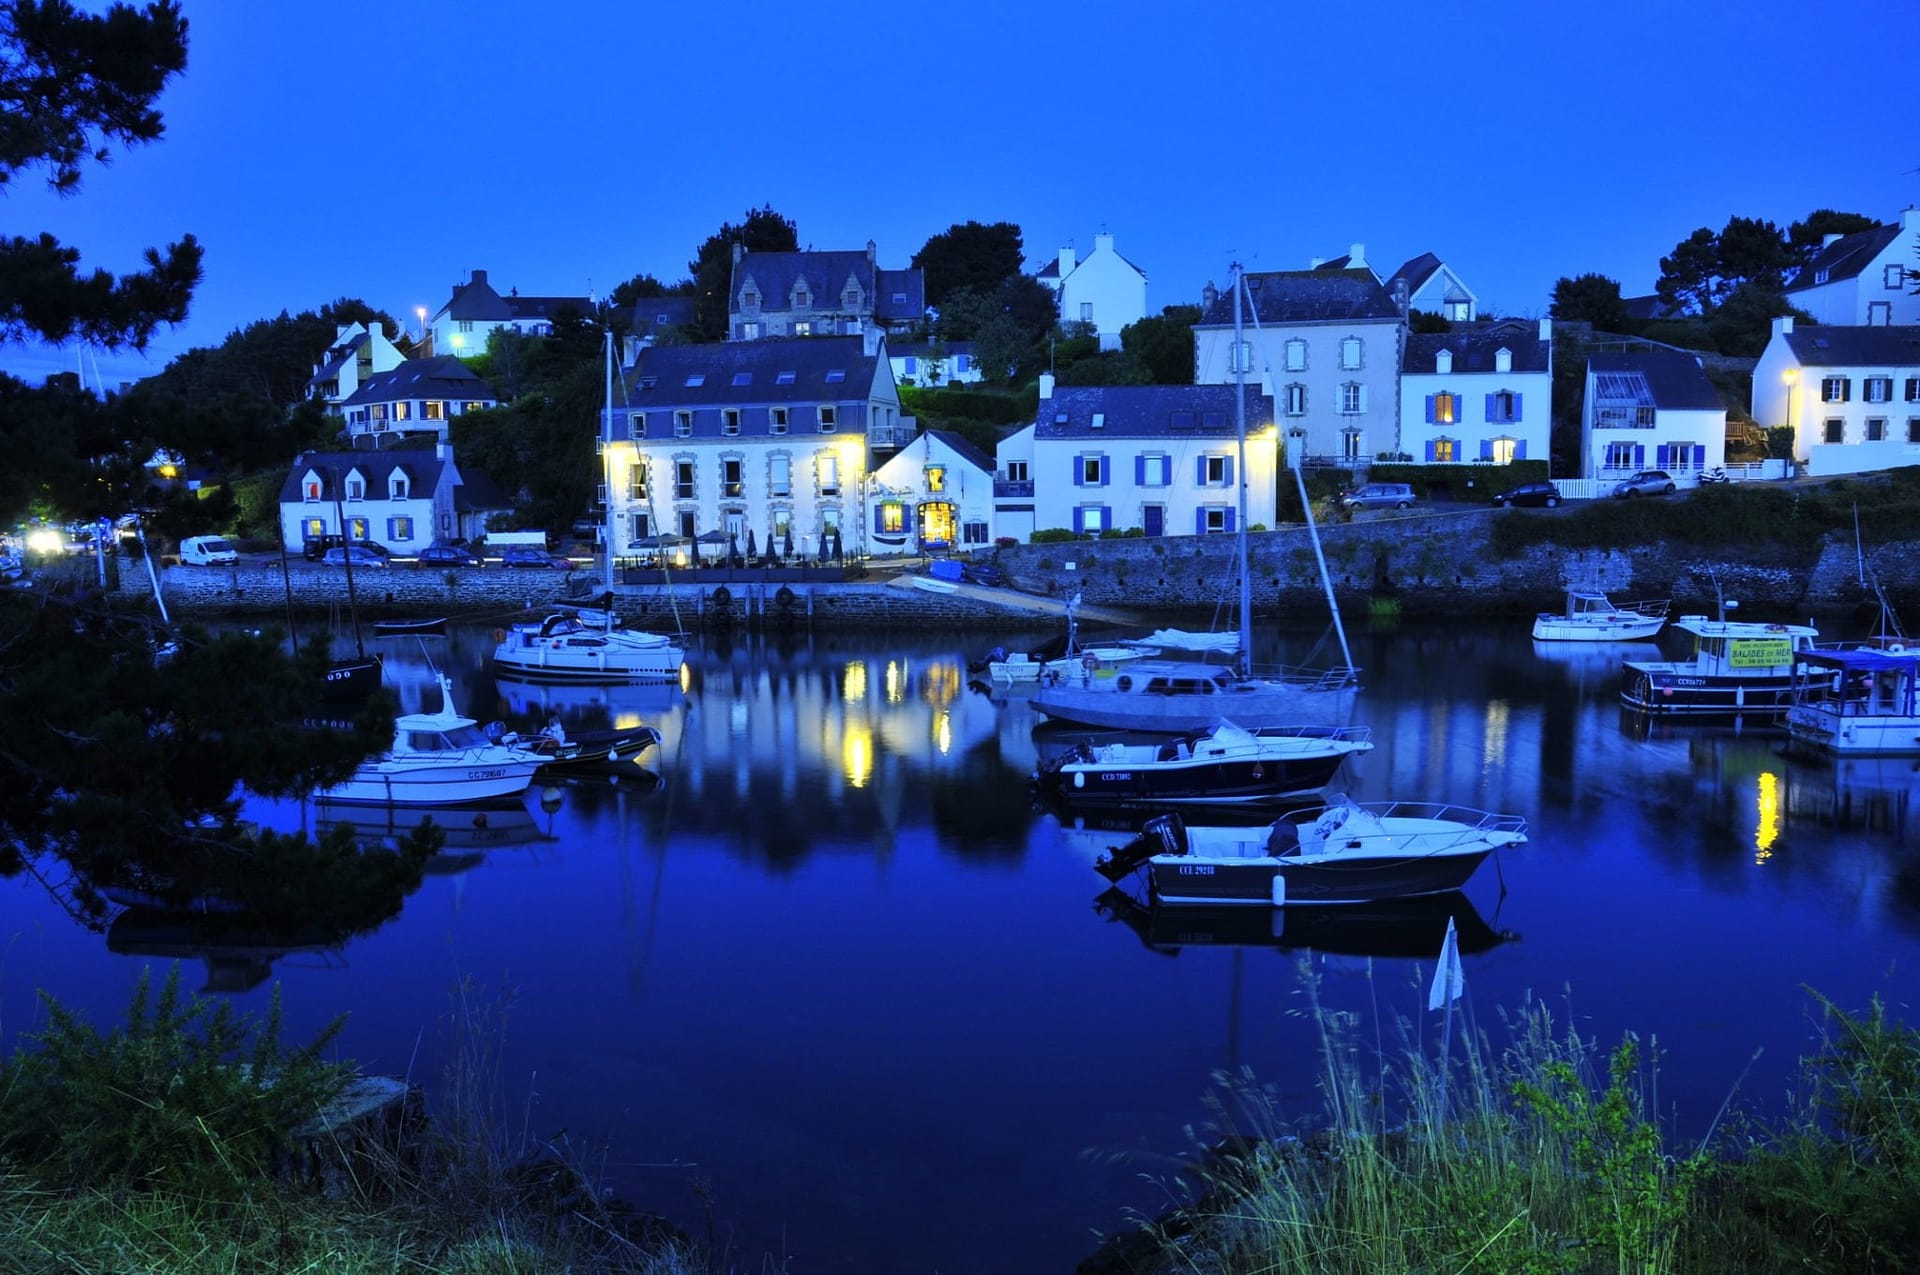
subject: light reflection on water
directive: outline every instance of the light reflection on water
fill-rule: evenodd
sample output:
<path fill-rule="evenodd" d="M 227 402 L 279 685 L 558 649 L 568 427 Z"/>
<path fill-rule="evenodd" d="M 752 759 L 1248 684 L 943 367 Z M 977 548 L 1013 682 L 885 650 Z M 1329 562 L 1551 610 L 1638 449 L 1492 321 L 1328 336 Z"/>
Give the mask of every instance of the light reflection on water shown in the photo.
<path fill-rule="evenodd" d="M 189 932 L 131 928 L 113 945 L 71 924 L 29 880 L 0 885 L 15 939 L 0 987 L 0 1013 L 13 1032 L 32 1023 L 35 985 L 110 1021 L 143 961 L 182 956 L 255 1011 L 280 979 L 294 1037 L 351 1010 L 343 1050 L 370 1068 L 432 1079 L 447 1048 L 440 1022 L 459 976 L 513 996 L 502 1108 L 528 1112 L 533 1131 L 606 1139 L 610 1178 L 642 1205 L 698 1230 L 705 1184 L 739 1251 L 785 1251 L 799 1270 L 1066 1270 L 1132 1207 L 1160 1204 L 1136 1177 L 1179 1154 L 1214 1070 L 1248 1065 L 1304 1109 L 1316 1094 L 1316 1032 L 1301 1009 L 1300 961 L 1324 976 L 1319 1002 L 1421 1032 L 1432 915 L 1143 918 L 1103 904 L 1092 861 L 1127 832 L 1101 813 L 1032 811 L 1025 783 L 1048 739 L 1022 690 L 976 690 L 954 639 L 849 635 L 702 645 L 682 687 L 546 688 L 493 680 L 484 666 L 491 640 L 477 628 L 436 644 L 388 643 L 389 671 L 406 708 L 432 708 L 431 664 L 447 668 L 467 714 L 527 728 L 557 710 L 572 730 L 645 721 L 663 734 L 631 778 L 541 786 L 512 809 L 464 826 L 398 919 L 334 949 L 267 934 L 244 950 L 206 951 Z M 1602 1043 L 1630 1029 L 1659 1041 L 1663 1102 L 1682 1131 L 1698 1135 L 1737 1082 L 1749 1096 L 1779 1093 L 1793 1057 L 1813 1045 L 1805 985 L 1852 1007 L 1879 991 L 1907 1004 L 1920 915 L 1911 762 L 1814 764 L 1784 757 L 1767 730 L 1653 725 L 1621 714 L 1605 657 L 1548 658 L 1498 629 L 1411 627 L 1355 636 L 1368 685 L 1354 712 L 1377 744 L 1338 784 L 1358 799 L 1434 799 L 1526 814 L 1531 843 L 1485 866 L 1466 891 L 1468 1007 L 1484 1030 L 1531 995 Z M 257 802 L 253 812 L 280 827 L 315 827 L 335 812 Z M 1083 1160 L 1084 1151 L 1140 1153 L 1145 1160 Z M 1302 663 L 1289 638 L 1262 657 Z"/>

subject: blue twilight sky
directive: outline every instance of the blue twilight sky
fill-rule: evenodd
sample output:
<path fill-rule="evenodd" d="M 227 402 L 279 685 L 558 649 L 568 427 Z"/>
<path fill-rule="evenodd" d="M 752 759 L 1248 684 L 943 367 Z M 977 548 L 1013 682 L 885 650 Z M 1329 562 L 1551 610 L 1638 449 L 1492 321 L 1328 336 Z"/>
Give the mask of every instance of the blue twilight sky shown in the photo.
<path fill-rule="evenodd" d="M 1920 140 L 1905 49 L 1919 28 L 1913 0 L 1862 0 L 1839 14 L 1779 0 L 1562 5 L 1303 0 L 1198 9 L 1144 0 L 1065 6 L 1038 0 L 981 0 L 963 5 L 739 3 L 725 7 L 604 0 L 446 5 L 188 0 L 189 69 L 162 98 L 167 137 L 89 173 L 78 197 L 54 199 L 34 173 L 0 198 L 5 233 L 51 232 L 82 250 L 88 268 L 133 269 L 143 249 L 193 231 L 204 242 L 206 276 L 187 324 L 159 335 L 148 358 L 88 356 L 107 384 L 144 374 L 255 319 L 355 295 L 412 324 L 415 306 L 437 309 L 474 267 L 526 294 L 599 294 L 642 270 L 676 282 L 704 236 L 766 202 L 797 222 L 803 247 L 853 249 L 875 240 L 882 266 L 903 267 L 929 236 L 967 219 L 1018 223 L 1033 270 L 1070 242 L 1086 252 L 1102 228 L 1149 277 L 1149 309 L 1194 300 L 1237 259 L 1252 269 L 1296 269 L 1360 243 L 1381 273 L 1433 250 L 1498 314 L 1544 315 L 1555 278 L 1594 270 L 1618 279 L 1627 295 L 1651 291 L 1660 257 L 1694 229 L 1748 214 L 1787 224 L 1825 206 L 1890 220 L 1920 196 Z M 81 363 L 73 351 L 0 350 L 0 366 L 30 379 Z"/>

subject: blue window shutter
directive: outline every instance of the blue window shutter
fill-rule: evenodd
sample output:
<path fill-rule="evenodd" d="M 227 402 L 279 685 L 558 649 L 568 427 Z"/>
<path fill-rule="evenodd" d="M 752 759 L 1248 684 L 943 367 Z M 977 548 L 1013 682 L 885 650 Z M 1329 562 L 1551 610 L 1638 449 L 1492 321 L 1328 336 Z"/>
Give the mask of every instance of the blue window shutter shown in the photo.
<path fill-rule="evenodd" d="M 1074 485 L 1079 486 L 1084 486 L 1085 456 L 1076 456 L 1073 463 Z"/>
<path fill-rule="evenodd" d="M 1437 423 L 1436 412 L 1436 395 L 1428 394 L 1425 399 L 1425 418 L 1427 423 L 1432 424 Z"/>
<path fill-rule="evenodd" d="M 1644 468 L 1644 444 L 1635 443 L 1632 450 L 1633 458 L 1632 465 L 1637 469 Z"/>
<path fill-rule="evenodd" d="M 1704 445 L 1700 444 L 1695 444 L 1692 449 L 1693 459 L 1693 465 L 1696 469 L 1704 467 L 1705 449 Z"/>
<path fill-rule="evenodd" d="M 1516 440 L 1513 458 L 1517 460 L 1526 458 L 1526 444 L 1524 439 Z"/>
<path fill-rule="evenodd" d="M 1196 509 L 1195 514 L 1195 535 L 1203 535 L 1206 533 L 1206 511 L 1203 509 Z"/>
<path fill-rule="evenodd" d="M 1493 393 L 1485 394 L 1484 420 L 1488 422 L 1494 422 L 1498 419 L 1497 414 L 1497 396 Z"/>
<path fill-rule="evenodd" d="M 873 525 L 872 530 L 877 534 L 883 531 L 884 526 L 883 513 L 882 507 L 875 505 L 872 512 L 873 518 Z"/>
<path fill-rule="evenodd" d="M 1493 444 L 1491 439 L 1481 439 L 1479 446 L 1479 458 L 1483 460 L 1491 460 L 1493 455 Z"/>
<path fill-rule="evenodd" d="M 1226 457 L 1225 462 L 1224 469 L 1226 485 L 1230 485 L 1235 481 L 1234 470 L 1234 457 Z"/>
<path fill-rule="evenodd" d="M 1523 419 L 1523 395 L 1519 392 L 1514 392 L 1512 396 L 1512 408 L 1511 419 L 1516 422 Z"/>
<path fill-rule="evenodd" d="M 1436 460 L 1437 446 L 1436 440 L 1428 440 L 1425 444 L 1425 460 L 1430 463 Z"/>
<path fill-rule="evenodd" d="M 1207 481 L 1207 459 L 1204 455 L 1197 458 L 1196 465 L 1196 485 L 1204 487 Z"/>
<path fill-rule="evenodd" d="M 1655 467 L 1663 469 L 1669 467 L 1669 447 L 1665 443 L 1656 447 Z M 1636 447 L 1636 452 L 1640 451 Z"/>
<path fill-rule="evenodd" d="M 1108 455 L 1103 453 L 1096 456 L 1099 466 L 1100 481 L 1097 485 L 1105 487 L 1111 483 L 1111 471 Z"/>
<path fill-rule="evenodd" d="M 1230 534 L 1235 533 L 1236 529 L 1235 523 L 1236 513 L 1235 509 L 1229 508 L 1225 511 L 1225 520 L 1224 527 L 1226 532 Z"/>
<path fill-rule="evenodd" d="M 1106 531 L 1111 529 L 1111 508 L 1103 505 L 1099 507 L 1099 518 L 1100 530 Z"/>
<path fill-rule="evenodd" d="M 1146 458 L 1144 454 L 1135 455 L 1134 482 L 1136 486 L 1146 486 Z"/>

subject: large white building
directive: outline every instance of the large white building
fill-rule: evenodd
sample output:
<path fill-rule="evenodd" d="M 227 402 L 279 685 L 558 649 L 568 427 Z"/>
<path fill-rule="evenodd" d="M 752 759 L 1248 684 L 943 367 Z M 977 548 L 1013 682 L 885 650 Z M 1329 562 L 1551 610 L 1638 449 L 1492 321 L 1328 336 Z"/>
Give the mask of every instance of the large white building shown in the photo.
<path fill-rule="evenodd" d="M 1786 288 L 1787 300 L 1821 324 L 1840 326 L 1895 326 L 1920 324 L 1920 299 L 1907 272 L 1920 267 L 1920 208 L 1909 207 L 1895 222 L 1845 236 L 1831 235 Z"/>
<path fill-rule="evenodd" d="M 1725 409 L 1698 359 L 1677 351 L 1594 353 L 1588 360 L 1582 428 L 1583 476 L 1613 481 L 1645 468 L 1664 469 L 1682 481 L 1704 469 L 1722 466 L 1725 458 Z"/>
<path fill-rule="evenodd" d="M 1444 334 L 1411 334 L 1406 337 L 1400 385 L 1398 452 L 1415 462 L 1504 464 L 1523 459 L 1545 459 L 1550 455 L 1552 368 L 1551 320 L 1466 326 Z"/>
<path fill-rule="evenodd" d="M 1057 257 L 1040 270 L 1035 278 L 1055 292 L 1062 326 L 1087 323 L 1098 336 L 1101 350 L 1121 349 L 1121 330 L 1147 316 L 1147 275 L 1114 249 L 1114 237 L 1108 233 L 1096 234 L 1093 251 L 1082 260 L 1071 245 L 1061 248 Z"/>
<path fill-rule="evenodd" d="M 1794 429 L 1794 458 L 1815 475 L 1850 473 L 1920 464 L 1920 327 L 1875 325 L 1795 327 L 1791 315 L 1774 319 L 1772 335 L 1753 372 L 1751 412 L 1762 426 L 1788 425 Z"/>

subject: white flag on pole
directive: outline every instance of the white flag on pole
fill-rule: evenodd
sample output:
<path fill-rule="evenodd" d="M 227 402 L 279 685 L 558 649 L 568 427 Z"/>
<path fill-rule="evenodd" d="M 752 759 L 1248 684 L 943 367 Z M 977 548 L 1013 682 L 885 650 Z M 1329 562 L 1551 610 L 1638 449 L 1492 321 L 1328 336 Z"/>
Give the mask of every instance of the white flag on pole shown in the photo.
<path fill-rule="evenodd" d="M 1464 973 L 1459 956 L 1457 934 L 1454 921 L 1450 918 L 1430 991 L 1428 1007 L 1430 1011 L 1441 1009 L 1461 997 L 1464 992 Z"/>

